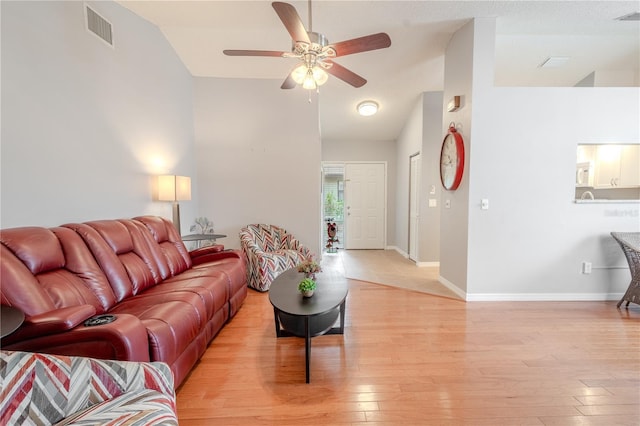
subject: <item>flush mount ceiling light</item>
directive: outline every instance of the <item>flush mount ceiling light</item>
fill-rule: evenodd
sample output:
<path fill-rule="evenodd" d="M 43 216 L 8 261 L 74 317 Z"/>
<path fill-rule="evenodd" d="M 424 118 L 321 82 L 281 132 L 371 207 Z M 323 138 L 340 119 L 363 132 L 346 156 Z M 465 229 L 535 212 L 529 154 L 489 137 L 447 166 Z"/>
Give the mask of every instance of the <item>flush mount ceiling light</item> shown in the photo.
<path fill-rule="evenodd" d="M 365 116 L 370 116 L 376 114 L 379 106 L 377 102 L 369 100 L 361 102 L 357 105 L 357 110 L 360 115 Z"/>
<path fill-rule="evenodd" d="M 557 68 L 562 66 L 566 64 L 566 62 L 571 58 L 567 57 L 562 57 L 559 56 L 555 57 L 550 57 L 545 60 L 539 67 L 542 68 Z"/>

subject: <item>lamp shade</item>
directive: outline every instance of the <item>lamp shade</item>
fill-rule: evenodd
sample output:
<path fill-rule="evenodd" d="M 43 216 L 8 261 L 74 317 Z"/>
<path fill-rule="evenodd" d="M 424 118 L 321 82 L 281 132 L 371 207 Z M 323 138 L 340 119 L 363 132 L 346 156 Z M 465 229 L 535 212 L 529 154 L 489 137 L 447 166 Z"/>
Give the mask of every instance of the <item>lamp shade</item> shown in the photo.
<path fill-rule="evenodd" d="M 160 175 L 158 178 L 158 201 L 176 201 L 191 200 L 191 181 L 190 177 L 171 175 Z"/>

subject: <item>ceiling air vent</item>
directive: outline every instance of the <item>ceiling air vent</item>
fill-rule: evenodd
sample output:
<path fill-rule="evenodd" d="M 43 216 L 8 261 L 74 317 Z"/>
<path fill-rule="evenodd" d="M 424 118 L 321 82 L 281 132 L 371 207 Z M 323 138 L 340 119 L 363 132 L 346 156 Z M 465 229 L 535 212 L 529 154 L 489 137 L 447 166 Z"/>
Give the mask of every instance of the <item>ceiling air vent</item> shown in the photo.
<path fill-rule="evenodd" d="M 87 28 L 90 32 L 96 35 L 110 46 L 113 47 L 113 41 L 112 26 L 110 22 L 105 19 L 87 5 L 85 5 L 85 12 L 86 16 Z"/>
<path fill-rule="evenodd" d="M 616 20 L 623 21 L 640 21 L 640 12 L 635 12 L 616 18 Z"/>
<path fill-rule="evenodd" d="M 548 57 L 543 63 L 538 66 L 541 68 L 556 68 L 561 67 L 567 63 L 567 61 L 571 58 L 567 57 L 553 56 L 552 57 Z"/>

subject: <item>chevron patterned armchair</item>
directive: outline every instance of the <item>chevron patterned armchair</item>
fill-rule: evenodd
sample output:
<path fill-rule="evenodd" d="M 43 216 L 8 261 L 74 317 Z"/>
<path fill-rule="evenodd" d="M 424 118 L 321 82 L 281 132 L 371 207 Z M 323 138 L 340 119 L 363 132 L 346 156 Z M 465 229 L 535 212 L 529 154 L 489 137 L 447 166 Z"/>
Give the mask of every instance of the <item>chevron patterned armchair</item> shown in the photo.
<path fill-rule="evenodd" d="M 1 382 L 0 425 L 9 425 L 178 425 L 172 374 L 168 365 L 161 363 L 118 361 L 37 353 L 0 351 L 0 376 Z"/>
<path fill-rule="evenodd" d="M 313 257 L 310 250 L 299 242 L 294 236 L 281 227 L 267 224 L 251 224 L 241 230 L 239 235 L 242 249 L 247 259 L 248 286 L 259 291 L 268 291 L 272 281 L 281 273 Z"/>

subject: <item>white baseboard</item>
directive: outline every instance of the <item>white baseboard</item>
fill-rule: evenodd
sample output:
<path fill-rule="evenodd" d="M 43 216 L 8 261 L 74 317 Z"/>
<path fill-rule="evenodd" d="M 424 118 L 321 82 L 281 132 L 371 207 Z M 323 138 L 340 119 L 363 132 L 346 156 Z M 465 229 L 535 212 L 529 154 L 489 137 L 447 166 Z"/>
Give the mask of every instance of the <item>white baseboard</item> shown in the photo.
<path fill-rule="evenodd" d="M 416 266 L 419 267 L 439 267 L 440 263 L 438 262 L 417 262 L 416 260 Z M 386 250 L 394 250 L 404 257 L 405 258 L 409 259 L 409 257 L 408 253 L 407 253 L 401 249 L 395 246 L 387 246 Z"/>
<path fill-rule="evenodd" d="M 387 246 L 387 250 L 394 250 L 404 257 L 405 258 L 409 258 L 408 254 L 396 246 Z"/>
<path fill-rule="evenodd" d="M 467 297 L 466 292 L 465 292 L 448 280 L 441 276 L 438 276 L 438 281 L 454 293 L 463 300 L 467 301 Z"/>
<path fill-rule="evenodd" d="M 501 301 L 527 301 L 531 302 L 540 301 L 616 301 L 622 299 L 623 293 L 468 293 L 462 290 L 446 279 L 439 275 L 439 282 L 467 302 L 492 301 L 490 302 Z"/>
<path fill-rule="evenodd" d="M 533 302 L 538 301 L 616 301 L 623 297 L 623 293 L 483 293 L 471 294 L 467 293 L 467 301 L 529 301 Z"/>
<path fill-rule="evenodd" d="M 439 267 L 440 263 L 438 262 L 416 262 L 416 266 L 421 267 Z"/>

